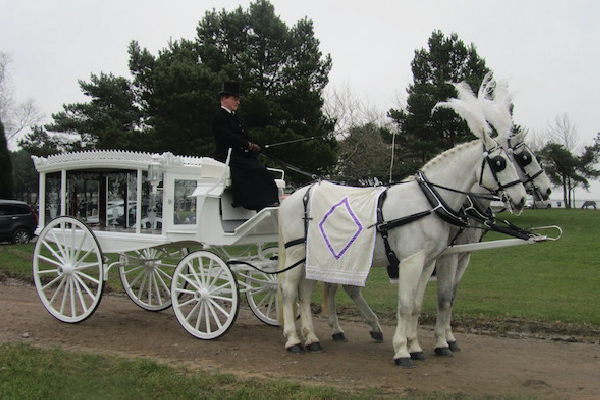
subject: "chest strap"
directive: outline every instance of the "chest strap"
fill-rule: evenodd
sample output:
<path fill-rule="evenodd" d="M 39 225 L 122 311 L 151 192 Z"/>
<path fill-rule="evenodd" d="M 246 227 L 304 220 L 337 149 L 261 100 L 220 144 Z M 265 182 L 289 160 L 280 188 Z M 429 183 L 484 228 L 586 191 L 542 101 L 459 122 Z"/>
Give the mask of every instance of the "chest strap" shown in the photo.
<path fill-rule="evenodd" d="M 418 183 L 425 196 L 435 212 L 442 220 L 456 226 L 468 226 L 468 221 L 467 216 L 462 212 L 453 210 L 444 200 L 439 194 L 433 186 L 427 179 L 423 171 L 417 171 L 416 178 Z"/>

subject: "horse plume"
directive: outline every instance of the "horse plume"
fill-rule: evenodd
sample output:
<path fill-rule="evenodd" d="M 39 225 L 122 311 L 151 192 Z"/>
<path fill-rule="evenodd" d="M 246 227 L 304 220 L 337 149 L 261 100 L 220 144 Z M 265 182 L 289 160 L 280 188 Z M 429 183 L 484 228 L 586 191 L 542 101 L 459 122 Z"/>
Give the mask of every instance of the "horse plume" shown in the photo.
<path fill-rule="evenodd" d="M 485 118 L 496 130 L 499 138 L 509 138 L 512 132 L 513 123 L 511 109 L 513 97 L 508 88 L 508 83 L 505 81 L 495 81 L 490 71 L 484 78 L 479 91 L 479 97 Z"/>
<path fill-rule="evenodd" d="M 470 129 L 475 136 L 482 139 L 482 133 L 490 135 L 492 131 L 486 120 L 481 100 L 475 96 L 473 92 L 467 83 L 463 81 L 459 83 L 451 83 L 456 89 L 458 94 L 458 98 L 451 98 L 444 102 L 439 102 L 432 108 L 432 114 L 439 107 L 452 109 L 462 118 L 466 121 Z"/>

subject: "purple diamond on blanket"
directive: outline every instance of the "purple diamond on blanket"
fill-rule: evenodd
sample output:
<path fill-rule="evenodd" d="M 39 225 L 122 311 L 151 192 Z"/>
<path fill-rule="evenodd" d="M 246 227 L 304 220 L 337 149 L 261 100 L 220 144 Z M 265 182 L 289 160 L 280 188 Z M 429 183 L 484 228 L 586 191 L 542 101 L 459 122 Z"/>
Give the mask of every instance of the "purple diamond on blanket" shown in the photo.
<path fill-rule="evenodd" d="M 363 229 L 363 226 L 353 211 L 348 201 L 348 197 L 346 197 L 338 203 L 333 205 L 324 216 L 319 224 L 319 227 L 323 238 L 329 250 L 335 258 L 336 260 L 346 253 L 346 252 L 350 247 Z M 336 220 L 340 223 L 348 222 L 348 215 L 356 227 L 356 230 L 352 236 L 339 252 L 335 250 L 325 230 L 325 223 L 329 218 L 333 219 L 329 223 L 335 224 Z"/>

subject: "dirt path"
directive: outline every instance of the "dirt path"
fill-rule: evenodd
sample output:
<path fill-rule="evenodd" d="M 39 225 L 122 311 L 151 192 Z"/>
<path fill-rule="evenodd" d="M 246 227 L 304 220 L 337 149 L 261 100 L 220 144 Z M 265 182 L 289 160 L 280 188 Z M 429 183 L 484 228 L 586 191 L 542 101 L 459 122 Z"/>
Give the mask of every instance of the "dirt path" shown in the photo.
<path fill-rule="evenodd" d="M 91 318 L 81 324 L 71 325 L 59 322 L 44 309 L 33 287 L 13 282 L 0 285 L 0 342 L 27 342 L 39 347 L 53 347 L 115 354 L 128 357 L 145 357 L 187 367 L 231 373 L 245 377 L 253 376 L 290 379 L 314 383 L 350 387 L 377 387 L 395 395 L 408 394 L 415 392 L 462 393 L 473 396 L 496 395 L 520 395 L 555 399 L 578 398 L 591 399 L 600 397 L 600 346 L 596 344 L 526 338 L 518 339 L 469 334 L 458 334 L 462 350 L 452 358 L 438 358 L 433 355 L 433 332 L 425 326 L 419 336 L 428 359 L 412 369 L 403 369 L 393 365 L 391 339 L 394 326 L 384 326 L 385 343 L 376 343 L 370 339 L 366 324 L 346 321 L 343 325 L 349 339 L 347 343 L 336 343 L 330 340 L 328 325 L 323 318 L 316 318 L 315 325 L 326 351 L 319 354 L 292 355 L 284 351 L 281 329 L 264 325 L 247 309 L 242 309 L 237 321 L 229 332 L 218 340 L 204 341 L 194 338 L 181 328 L 171 311 L 156 313 L 143 311 L 126 298 L 114 295 L 105 295 L 99 308 Z"/>

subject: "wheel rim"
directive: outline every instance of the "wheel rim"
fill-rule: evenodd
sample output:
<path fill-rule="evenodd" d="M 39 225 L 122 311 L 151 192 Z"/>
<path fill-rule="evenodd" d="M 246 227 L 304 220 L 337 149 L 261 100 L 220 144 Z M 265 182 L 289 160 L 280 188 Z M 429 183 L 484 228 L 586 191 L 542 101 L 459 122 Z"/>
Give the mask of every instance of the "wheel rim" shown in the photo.
<path fill-rule="evenodd" d="M 187 256 L 180 261 L 173 275 L 171 290 L 171 298 L 174 312 L 179 323 L 190 333 L 194 336 L 203 339 L 214 339 L 220 337 L 228 331 L 237 317 L 239 309 L 239 292 L 236 278 L 222 259 L 212 253 L 204 251 L 197 251 Z"/>
<path fill-rule="evenodd" d="M 182 251 L 165 248 L 151 248 L 127 253 L 122 255 L 122 262 L 119 268 L 120 279 L 127 294 L 135 304 L 144 309 L 150 311 L 161 311 L 171 306 L 171 296 L 170 291 L 173 272 L 177 266 L 177 262 L 181 259 Z"/>
<path fill-rule="evenodd" d="M 16 244 L 25 244 L 29 242 L 30 240 L 30 236 L 29 232 L 23 229 L 22 229 L 15 232 L 14 237 L 13 243 Z"/>
<path fill-rule="evenodd" d="M 58 217 L 49 223 L 41 232 L 35 247 L 33 261 L 33 272 L 36 288 L 41 301 L 50 314 L 61 321 L 69 323 L 75 323 L 83 321 L 91 316 L 97 308 L 100 302 L 104 283 L 103 277 L 103 257 L 97 240 L 94 234 L 83 222 L 71 217 Z"/>

